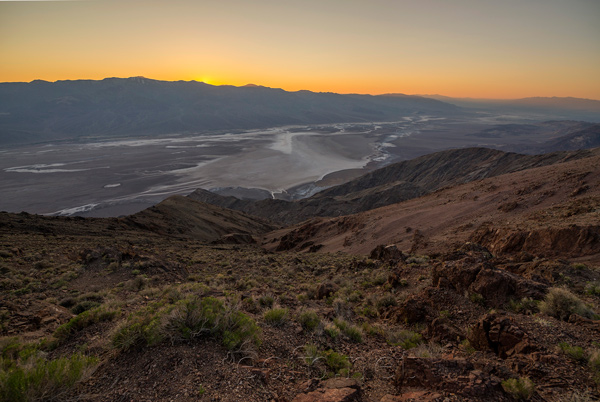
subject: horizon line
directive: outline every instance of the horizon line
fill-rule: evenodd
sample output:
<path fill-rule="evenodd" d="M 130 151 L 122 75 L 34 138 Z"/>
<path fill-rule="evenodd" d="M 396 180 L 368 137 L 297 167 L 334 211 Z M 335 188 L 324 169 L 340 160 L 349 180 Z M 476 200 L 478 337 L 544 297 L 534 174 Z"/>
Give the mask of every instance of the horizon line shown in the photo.
<path fill-rule="evenodd" d="M 458 100 L 486 101 L 501 100 L 509 101 L 535 98 L 552 99 L 574 99 L 596 101 L 600 102 L 600 99 L 576 97 L 577 96 L 545 96 L 535 95 L 520 97 L 501 97 L 497 98 L 491 97 L 450 96 L 439 93 L 429 94 L 410 94 L 399 92 L 366 93 L 350 92 L 318 91 L 308 89 L 290 90 L 284 88 L 274 87 L 258 84 L 250 83 L 242 85 L 226 84 L 217 84 L 195 79 L 185 79 L 171 80 L 150 78 L 141 76 L 117 77 L 118 76 L 105 77 L 101 79 L 86 78 L 64 79 L 59 79 L 52 81 L 41 79 L 34 79 L 30 81 L 2 81 L 0 84 L 16 84 L 20 83 L 29 84 L 33 83 L 37 81 L 52 83 L 74 81 L 101 81 L 109 79 L 144 79 L 152 81 L 167 82 L 196 82 L 215 87 L 233 87 L 240 88 L 249 87 L 264 88 L 278 90 L 282 90 L 286 92 L 301 92 L 306 91 L 316 93 L 323 93 L 345 95 L 387 96 L 392 96 L 396 95 L 422 97 L 426 98 L 439 97 L 443 97 Z"/>

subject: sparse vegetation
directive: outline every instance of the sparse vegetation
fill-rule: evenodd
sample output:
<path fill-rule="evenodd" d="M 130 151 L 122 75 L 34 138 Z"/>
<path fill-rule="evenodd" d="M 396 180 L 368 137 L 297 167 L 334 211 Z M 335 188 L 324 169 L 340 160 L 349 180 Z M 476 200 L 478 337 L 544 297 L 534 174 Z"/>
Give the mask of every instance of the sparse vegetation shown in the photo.
<path fill-rule="evenodd" d="M 584 362 L 587 360 L 584 349 L 582 347 L 569 345 L 566 341 L 559 343 L 559 347 L 562 353 L 566 354 L 568 356 L 572 359 L 579 362 Z"/>
<path fill-rule="evenodd" d="M 357 343 L 361 343 L 363 340 L 363 336 L 362 332 L 360 328 L 356 326 L 351 324 L 345 320 L 337 318 L 334 321 L 334 325 L 340 329 L 341 333 L 345 336 L 350 340 Z"/>
<path fill-rule="evenodd" d="M 298 322 L 301 324 L 302 328 L 308 331 L 312 331 L 317 328 L 321 321 L 319 317 L 315 311 L 309 311 L 302 311 L 298 317 Z"/>
<path fill-rule="evenodd" d="M 273 308 L 265 312 L 263 316 L 267 324 L 274 326 L 282 326 L 287 322 L 288 318 L 288 309 L 284 308 Z"/>
<path fill-rule="evenodd" d="M 97 359 L 79 354 L 74 354 L 68 357 L 59 357 L 51 360 L 47 359 L 35 348 L 11 357 L 5 349 L 0 360 L 0 401 L 23 402 L 45 400 L 59 400 L 64 393 L 68 391 L 79 381 L 91 372 L 97 363 Z"/>
<path fill-rule="evenodd" d="M 102 306 L 100 306 L 83 312 L 74 317 L 66 323 L 58 327 L 54 333 L 54 337 L 60 342 L 64 342 L 72 335 L 76 332 L 100 322 L 110 321 L 116 318 L 120 314 L 120 310 Z"/>
<path fill-rule="evenodd" d="M 251 318 L 232 306 L 227 307 L 218 299 L 211 297 L 201 299 L 192 296 L 173 304 L 166 305 L 156 304 L 130 315 L 127 320 L 118 326 L 112 338 L 113 345 L 118 349 L 125 350 L 141 346 L 153 346 L 167 339 L 173 342 L 193 339 L 205 336 L 220 338 L 224 346 L 229 350 L 238 350 L 244 346 L 251 346 L 260 344 L 260 329 Z"/>
<path fill-rule="evenodd" d="M 386 339 L 389 344 L 395 346 L 401 346 L 403 349 L 408 350 L 416 347 L 422 343 L 422 336 L 418 333 L 408 330 L 402 330 L 398 331 L 392 331 L 388 332 Z"/>
<path fill-rule="evenodd" d="M 595 314 L 593 310 L 586 306 L 584 302 L 568 290 L 564 288 L 551 288 L 545 298 L 545 300 L 540 303 L 539 308 L 541 312 L 555 317 L 562 320 L 567 320 L 571 314 L 577 314 L 587 318 L 593 318 Z"/>
<path fill-rule="evenodd" d="M 518 400 L 528 400 L 532 397 L 535 392 L 535 385 L 529 378 L 525 377 L 521 377 L 517 379 L 513 378 L 509 379 L 502 382 L 502 386 L 504 390 L 514 398 Z"/>

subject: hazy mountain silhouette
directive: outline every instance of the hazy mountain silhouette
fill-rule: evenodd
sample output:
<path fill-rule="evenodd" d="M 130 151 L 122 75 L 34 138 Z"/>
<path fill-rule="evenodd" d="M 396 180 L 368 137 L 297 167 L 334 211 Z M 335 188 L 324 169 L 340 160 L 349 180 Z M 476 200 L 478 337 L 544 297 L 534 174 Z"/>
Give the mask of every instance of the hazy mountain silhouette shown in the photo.
<path fill-rule="evenodd" d="M 519 99 L 509 99 L 505 100 L 495 99 L 459 98 L 454 98 L 441 95 L 418 95 L 424 97 L 441 101 L 461 107 L 482 110 L 499 113 L 529 113 L 546 115 L 555 119 L 563 118 L 565 119 L 582 120 L 594 122 L 600 122 L 600 101 L 596 100 L 570 97 L 531 97 Z M 387 94 L 386 96 L 394 97 L 398 94 Z"/>
<path fill-rule="evenodd" d="M 137 77 L 123 79 L 109 78 L 100 81 L 86 80 L 49 82 L 37 80 L 30 83 L 0 83 L 0 143 L 21 143 L 93 136 L 97 137 L 123 135 L 148 135 L 192 132 L 196 133 L 209 130 L 262 128 L 282 125 L 372 121 L 392 121 L 415 113 L 436 114 L 456 113 L 460 108 L 436 100 L 415 96 L 392 97 L 363 95 L 343 95 L 332 93 L 316 93 L 308 91 L 289 92 L 279 89 L 248 85 L 243 87 L 225 86 L 214 86 L 194 81 L 160 81 Z"/>

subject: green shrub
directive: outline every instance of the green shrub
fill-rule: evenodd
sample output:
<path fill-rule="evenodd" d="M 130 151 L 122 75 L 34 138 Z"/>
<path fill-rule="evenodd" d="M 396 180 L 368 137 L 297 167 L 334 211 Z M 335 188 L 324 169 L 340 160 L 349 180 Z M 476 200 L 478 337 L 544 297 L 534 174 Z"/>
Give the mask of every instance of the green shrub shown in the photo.
<path fill-rule="evenodd" d="M 334 325 L 339 328 L 342 333 L 349 339 L 354 342 L 359 343 L 363 342 L 363 335 L 361 330 L 358 326 L 353 325 L 342 319 L 334 319 Z"/>
<path fill-rule="evenodd" d="M 590 308 L 586 306 L 584 302 L 565 288 L 551 288 L 545 298 L 545 300 L 540 303 L 539 308 L 541 312 L 555 317 L 562 320 L 567 320 L 572 313 L 577 314 L 587 318 L 594 318 L 595 314 Z"/>
<path fill-rule="evenodd" d="M 530 379 L 525 377 L 522 377 L 518 379 L 513 378 L 504 381 L 503 380 L 501 384 L 504 390 L 514 398 L 518 400 L 526 400 L 530 399 L 533 395 L 535 391 L 535 387 L 533 383 Z"/>
<path fill-rule="evenodd" d="M 538 302 L 530 298 L 524 298 L 519 301 L 511 299 L 508 304 L 508 309 L 516 313 L 529 314 L 535 314 L 538 310 Z"/>
<path fill-rule="evenodd" d="M 273 304 L 274 304 L 274 300 L 273 296 L 269 295 L 264 295 L 259 298 L 259 304 L 263 307 L 272 308 Z"/>
<path fill-rule="evenodd" d="M 312 311 L 303 311 L 298 317 L 298 322 L 301 324 L 302 328 L 308 331 L 312 331 L 317 328 L 320 323 L 320 319 L 316 312 Z"/>
<path fill-rule="evenodd" d="M 386 293 L 377 300 L 376 305 L 377 308 L 380 313 L 384 310 L 389 307 L 396 306 L 397 304 L 396 298 L 390 293 Z"/>
<path fill-rule="evenodd" d="M 474 303 L 483 306 L 485 306 L 485 301 L 484 297 L 480 294 L 475 292 L 469 294 L 469 300 Z"/>
<path fill-rule="evenodd" d="M 75 305 L 71 308 L 71 312 L 74 314 L 79 314 L 83 312 L 91 309 L 100 305 L 98 302 L 90 300 L 83 300 Z"/>
<path fill-rule="evenodd" d="M 0 400 L 4 401 L 21 402 L 40 400 L 56 400 L 73 386 L 88 373 L 92 370 L 98 359 L 77 354 L 70 357 L 64 357 L 51 360 L 47 360 L 41 357 L 27 359 L 27 362 L 15 361 L 9 358 L 0 358 Z"/>
<path fill-rule="evenodd" d="M 180 300 L 176 303 L 163 306 L 159 304 L 152 305 L 131 315 L 122 324 L 117 327 L 112 339 L 113 346 L 118 349 L 127 350 L 135 347 L 155 345 L 167 339 L 173 342 L 187 341 L 197 338 L 208 336 L 220 339 L 225 347 L 230 350 L 240 350 L 243 346 L 260 345 L 260 328 L 251 318 L 234 307 L 227 307 L 218 299 L 211 297 L 199 298 L 195 296 L 189 296 L 185 299 Z"/>
<path fill-rule="evenodd" d="M 120 314 L 120 309 L 112 309 L 104 306 L 100 306 L 83 312 L 74 317 L 66 323 L 58 327 L 54 332 L 54 336 L 60 343 L 66 340 L 76 332 L 100 322 L 110 321 Z"/>
<path fill-rule="evenodd" d="M 584 349 L 582 347 L 574 346 L 569 345 L 567 342 L 560 342 L 559 345 L 561 352 L 565 354 L 571 358 L 576 361 L 583 362 L 587 360 Z"/>
<path fill-rule="evenodd" d="M 388 333 L 387 342 L 391 345 L 396 346 L 400 346 L 406 350 L 411 349 L 416 347 L 422 343 L 422 336 L 418 333 L 408 330 L 401 330 L 403 331 L 392 332 Z"/>
<path fill-rule="evenodd" d="M 287 322 L 288 318 L 288 308 L 272 308 L 264 313 L 263 317 L 267 324 L 274 326 L 282 326 Z"/>
<path fill-rule="evenodd" d="M 304 359 L 307 364 L 307 365 L 311 366 L 313 365 L 322 357 L 316 345 L 310 344 L 304 346 Z"/>
<path fill-rule="evenodd" d="M 595 371 L 599 373 L 600 373 L 600 349 L 593 349 L 590 353 L 590 355 L 588 363 L 591 368 Z"/>
<path fill-rule="evenodd" d="M 597 282 L 590 282 L 586 284 L 585 290 L 587 294 L 594 296 L 600 296 L 600 282 L 595 281 Z"/>
<path fill-rule="evenodd" d="M 334 373 L 338 373 L 342 370 L 349 369 L 351 365 L 347 356 L 336 352 L 332 350 L 328 350 L 322 353 L 325 359 L 325 363 Z"/>
<path fill-rule="evenodd" d="M 337 339 L 340 334 L 340 330 L 335 325 L 329 324 L 324 328 L 324 333 L 331 338 L 335 340 L 336 339 Z"/>

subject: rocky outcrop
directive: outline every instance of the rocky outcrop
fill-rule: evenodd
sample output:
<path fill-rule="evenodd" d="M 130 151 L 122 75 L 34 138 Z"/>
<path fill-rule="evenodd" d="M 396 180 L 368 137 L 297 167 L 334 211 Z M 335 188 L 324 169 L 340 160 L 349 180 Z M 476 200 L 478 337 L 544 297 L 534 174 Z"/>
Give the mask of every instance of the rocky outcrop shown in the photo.
<path fill-rule="evenodd" d="M 309 381 L 309 384 L 303 384 L 302 388 L 307 389 L 318 387 L 314 390 L 297 395 L 291 402 L 357 402 L 361 401 L 360 394 L 360 388 L 355 380 L 351 379 L 338 378 L 334 378 L 320 383 L 313 381 Z"/>
<path fill-rule="evenodd" d="M 506 358 L 513 355 L 523 353 L 529 353 L 535 349 L 528 335 L 521 329 L 507 316 L 492 314 L 488 314 L 480 319 L 478 323 L 470 329 L 468 339 L 472 346 L 479 350 L 491 350 L 501 358 Z"/>
<path fill-rule="evenodd" d="M 316 298 L 319 300 L 329 297 L 332 294 L 336 292 L 339 288 L 339 286 L 338 286 L 332 282 L 324 282 L 319 285 L 316 292 Z"/>
<path fill-rule="evenodd" d="M 459 342 L 464 339 L 464 335 L 462 331 L 455 325 L 452 322 L 449 318 L 443 317 L 438 317 L 429 323 L 427 330 L 427 338 L 432 341 L 440 343 L 445 342 Z"/>
<path fill-rule="evenodd" d="M 525 252 L 535 255 L 548 257 L 557 256 L 567 256 L 578 257 L 600 253 L 600 225 L 574 225 L 567 227 L 550 227 L 526 231 L 520 231 L 508 228 L 482 227 L 471 236 L 471 240 L 482 244 L 488 248 L 494 253 L 510 253 Z"/>
<path fill-rule="evenodd" d="M 463 359 L 441 359 L 429 358 L 407 357 L 399 367 L 396 375 L 396 379 L 399 386 L 415 387 L 458 394 L 471 400 L 501 401 L 510 399 L 505 396 L 501 386 L 501 379 L 492 375 L 486 375 L 480 370 L 476 370 L 472 363 Z"/>
<path fill-rule="evenodd" d="M 432 271 L 432 284 L 437 287 L 454 289 L 459 292 L 479 293 L 489 307 L 501 307 L 512 298 L 520 299 L 526 297 L 539 300 L 543 298 L 547 289 L 547 285 L 531 280 L 525 279 L 515 274 L 494 267 L 490 262 L 483 261 L 470 257 L 455 261 L 448 261 L 436 264 Z"/>
<path fill-rule="evenodd" d="M 371 259 L 375 259 L 393 264 L 402 261 L 406 261 L 406 255 L 402 251 L 398 249 L 396 245 L 389 245 L 387 246 L 383 245 L 379 245 L 371 251 L 370 256 Z"/>

